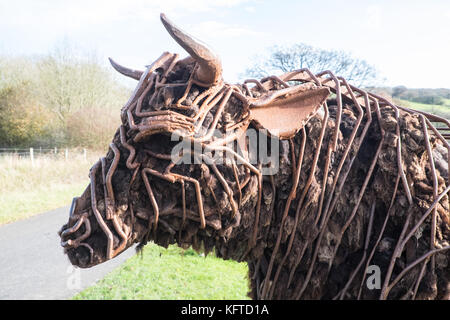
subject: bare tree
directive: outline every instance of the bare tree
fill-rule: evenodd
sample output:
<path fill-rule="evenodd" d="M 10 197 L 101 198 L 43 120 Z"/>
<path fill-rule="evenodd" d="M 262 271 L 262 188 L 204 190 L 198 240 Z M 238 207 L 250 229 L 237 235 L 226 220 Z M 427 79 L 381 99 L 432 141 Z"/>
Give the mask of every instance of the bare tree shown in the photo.
<path fill-rule="evenodd" d="M 39 85 L 36 93 L 42 103 L 51 111 L 55 113 L 60 121 L 65 124 L 68 116 L 83 109 L 99 107 L 104 108 L 114 106 L 118 109 L 118 102 L 116 98 L 122 98 L 121 88 L 113 78 L 110 70 L 104 68 L 93 53 L 85 53 L 73 47 L 67 42 L 60 42 L 53 53 L 43 57 L 37 63 L 39 71 Z"/>
<path fill-rule="evenodd" d="M 119 113 L 123 104 L 127 99 L 130 89 L 118 82 L 112 68 L 103 66 L 94 53 L 86 53 L 66 42 L 60 42 L 52 52 L 43 56 L 25 57 L 16 57 L 0 56 L 0 146 L 29 146 L 33 144 L 59 146 L 80 146 L 96 148 L 107 146 L 111 136 L 115 131 L 120 120 Z"/>
<path fill-rule="evenodd" d="M 376 68 L 363 60 L 352 57 L 349 53 L 343 51 L 318 49 L 308 45 L 301 43 L 288 47 L 275 46 L 270 49 L 270 53 L 268 57 L 262 58 L 252 66 L 246 70 L 244 76 L 249 77 L 262 77 L 270 75 L 283 73 L 302 68 L 307 68 L 314 72 L 319 72 L 325 70 L 329 70 L 336 74 L 345 78 L 354 85 L 363 86 L 374 85 L 378 78 L 378 74 Z"/>

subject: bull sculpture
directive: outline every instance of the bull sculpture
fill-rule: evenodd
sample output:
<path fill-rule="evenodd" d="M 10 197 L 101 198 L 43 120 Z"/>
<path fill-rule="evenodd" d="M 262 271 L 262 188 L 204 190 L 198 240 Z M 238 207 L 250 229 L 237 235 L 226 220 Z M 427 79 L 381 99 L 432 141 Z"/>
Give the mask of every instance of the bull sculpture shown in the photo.
<path fill-rule="evenodd" d="M 385 98 L 355 87 L 328 70 L 317 74 L 305 69 L 233 85 L 223 81 L 221 61 L 208 47 L 182 31 L 161 14 L 161 21 L 173 39 L 189 53 L 189 57 L 182 59 L 176 54 L 166 52 L 143 71 L 128 69 L 110 60 L 117 71 L 138 81 L 137 87 L 121 111 L 122 124 L 116 132 L 107 154 L 94 164 L 90 171 L 90 184 L 81 196 L 73 200 L 68 223 L 60 230 L 61 244 L 73 265 L 88 268 L 113 258 L 137 242 L 139 249 L 149 241 L 165 247 L 172 244 L 209 252 L 214 249 L 218 257 L 248 262 L 251 289 L 248 295 L 254 299 L 448 299 L 450 295 L 450 244 L 449 183 L 450 145 L 447 141 L 450 124 L 448 120 L 426 113 L 395 105 Z M 377 267 L 381 271 L 379 283 L 368 278 Z M 254 156 L 263 149 L 272 154 L 270 158 Z M 258 133 L 250 137 L 249 131 Z"/>

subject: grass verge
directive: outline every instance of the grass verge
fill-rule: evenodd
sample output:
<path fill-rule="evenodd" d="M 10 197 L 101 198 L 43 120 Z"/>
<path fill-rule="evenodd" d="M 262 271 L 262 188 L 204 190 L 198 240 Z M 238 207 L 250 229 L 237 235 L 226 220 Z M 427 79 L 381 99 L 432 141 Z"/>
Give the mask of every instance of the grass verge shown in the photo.
<path fill-rule="evenodd" d="M 416 109 L 414 110 L 419 110 L 437 115 L 447 119 L 450 119 L 450 99 L 446 99 L 444 100 L 445 104 L 443 105 L 435 105 L 419 103 L 400 99 L 394 99 L 395 102 L 400 105 L 409 108 Z"/>
<path fill-rule="evenodd" d="M 89 169 L 98 157 L 93 153 L 86 159 L 80 154 L 73 153 L 67 162 L 63 157 L 56 157 L 52 155 L 44 156 L 37 156 L 33 165 L 28 157 L 20 158 L 14 155 L 0 156 L 0 225 L 21 219 L 66 205 L 70 205 L 72 198 L 81 194 L 89 182 L 88 175 Z"/>
<path fill-rule="evenodd" d="M 228 299 L 232 300 L 247 299 L 248 286 L 247 263 L 239 263 L 229 260 L 223 260 L 211 254 L 206 257 L 202 257 L 192 249 L 184 250 L 176 246 L 169 246 L 168 250 L 151 243 L 145 246 L 142 253 L 132 257 L 120 267 L 109 274 L 92 287 L 86 289 L 72 298 L 76 300 L 95 299 L 135 299 L 166 300 L 189 300 L 202 299 L 215 300 Z"/>
<path fill-rule="evenodd" d="M 0 195 L 0 225 L 22 219 L 63 206 L 70 205 L 73 197 L 82 193 L 86 187 L 87 183 L 75 183 L 70 185 L 64 184 L 54 184 L 44 187 L 37 185 L 35 189 L 22 192 L 18 191 L 14 192 L 10 192 Z"/>

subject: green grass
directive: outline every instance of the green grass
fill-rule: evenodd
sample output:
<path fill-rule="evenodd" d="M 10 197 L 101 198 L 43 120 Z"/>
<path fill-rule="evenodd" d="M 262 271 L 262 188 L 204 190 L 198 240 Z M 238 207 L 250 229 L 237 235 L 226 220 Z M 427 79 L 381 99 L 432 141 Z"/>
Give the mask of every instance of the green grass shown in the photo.
<path fill-rule="evenodd" d="M 395 102 L 400 105 L 406 107 L 411 108 L 417 110 L 419 110 L 437 115 L 447 119 L 450 119 L 450 99 L 444 99 L 444 105 L 435 105 L 419 103 L 400 99 L 394 99 Z"/>
<path fill-rule="evenodd" d="M 61 184 L 56 184 L 44 187 L 38 186 L 33 190 L 22 192 L 18 191 L 14 192 L 9 192 L 5 194 L 0 194 L 0 224 L 9 223 L 21 219 L 29 217 L 33 215 L 47 211 L 70 204 L 74 196 L 81 194 L 86 187 L 87 183 L 76 183 L 71 185 Z"/>
<path fill-rule="evenodd" d="M 63 157 L 47 156 L 37 156 L 33 167 L 29 158 L 19 158 L 13 155 L 0 157 L 0 225 L 11 222 L 66 205 L 70 204 L 73 197 L 80 195 L 89 183 L 88 175 L 89 169 L 97 158 L 98 159 L 97 155 L 90 155 L 85 161 L 81 154 L 69 153 L 71 159 L 67 161 Z"/>
<path fill-rule="evenodd" d="M 226 261 L 218 258 L 211 254 L 206 257 L 201 256 L 192 249 L 184 250 L 175 246 L 170 246 L 167 250 L 152 243 L 145 246 L 142 253 L 134 256 L 128 260 L 120 267 L 113 271 L 93 286 L 86 289 L 72 298 L 77 300 L 92 299 L 116 299 L 189 300 L 204 299 L 213 300 L 228 299 L 232 300 L 241 299 L 247 299 L 248 286 L 247 263 L 238 263 L 230 260 Z"/>

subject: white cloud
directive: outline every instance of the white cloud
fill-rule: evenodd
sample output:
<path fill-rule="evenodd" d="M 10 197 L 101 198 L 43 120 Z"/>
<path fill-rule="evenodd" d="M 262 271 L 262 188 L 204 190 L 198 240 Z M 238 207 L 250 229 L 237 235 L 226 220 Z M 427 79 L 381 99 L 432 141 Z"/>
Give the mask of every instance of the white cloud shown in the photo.
<path fill-rule="evenodd" d="M 222 14 L 226 10 L 240 6 L 250 5 L 258 0 L 221 0 L 217 1 L 201 0 L 81 0 L 74 1 L 64 0 L 20 0 L 4 2 L 0 0 L 0 42 L 3 47 L 26 53 L 35 52 L 42 52 L 50 48 L 58 39 L 69 37 L 74 40 L 96 45 L 99 39 L 107 39 L 116 38 L 126 42 L 129 38 L 146 35 L 153 37 L 163 34 L 163 28 L 151 27 L 156 26 L 161 27 L 159 21 L 159 15 L 162 11 L 167 14 L 169 18 L 176 22 L 180 21 L 180 26 L 190 31 L 189 26 L 195 25 L 196 21 L 203 21 Z M 229 26 L 207 22 L 202 25 L 210 29 L 215 34 L 226 37 L 244 35 L 255 35 L 248 28 L 237 26 Z M 207 29 L 200 33 L 193 32 L 194 35 L 203 36 Z M 123 40 L 124 32 L 128 33 L 128 38 Z M 185 19 L 191 23 L 182 22 Z M 206 36 L 205 41 L 211 38 Z"/>
<path fill-rule="evenodd" d="M 238 25 L 231 25 L 214 21 L 206 21 L 193 25 L 190 29 L 189 27 L 189 32 L 198 37 L 204 39 L 210 38 L 227 37 L 236 38 L 234 37 L 256 36 L 260 36 L 264 34 L 261 32 L 255 31 L 250 28 L 246 26 Z"/>
<path fill-rule="evenodd" d="M 371 5 L 366 9 L 367 15 L 366 26 L 370 29 L 379 29 L 382 24 L 382 20 L 381 7 L 377 5 Z"/>
<path fill-rule="evenodd" d="M 256 8 L 252 6 L 248 6 L 244 7 L 244 9 L 246 12 L 253 13 L 256 11 Z"/>
<path fill-rule="evenodd" d="M 67 1 L 49 0 L 42 0 L 38 1 L 28 0 L 19 0 L 0 5 L 0 25 L 12 27 L 31 27 L 43 24 L 51 24 L 52 26 L 63 27 L 70 31 L 77 29 L 85 28 L 88 26 L 105 24 L 120 20 L 133 19 L 145 19 L 149 21 L 158 18 L 160 12 L 164 12 L 174 17 L 216 10 L 222 8 L 229 8 L 247 3 L 255 2 L 252 0 L 220 0 L 216 1 L 202 0 L 192 0 L 188 1 L 182 0 L 99 0 L 94 1 L 90 0 Z"/>

